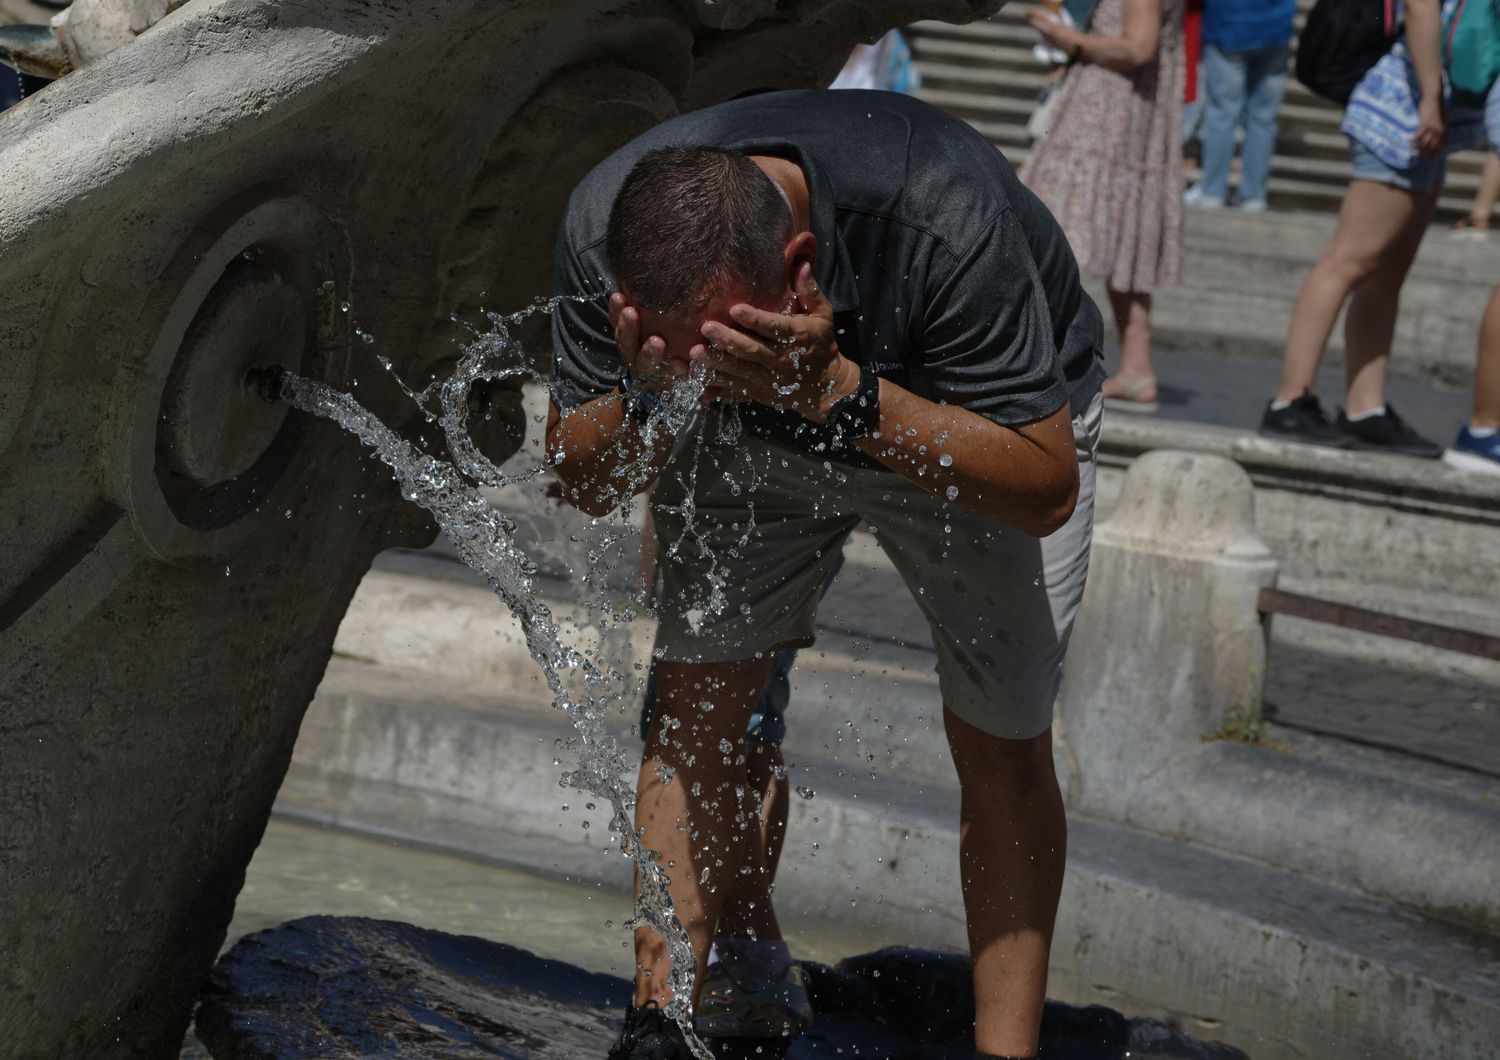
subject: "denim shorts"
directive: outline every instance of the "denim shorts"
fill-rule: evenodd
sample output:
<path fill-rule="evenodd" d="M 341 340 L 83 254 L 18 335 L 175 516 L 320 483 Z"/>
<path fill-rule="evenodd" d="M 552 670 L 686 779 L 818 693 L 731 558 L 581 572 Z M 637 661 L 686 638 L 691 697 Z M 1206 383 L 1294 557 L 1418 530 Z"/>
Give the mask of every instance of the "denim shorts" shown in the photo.
<path fill-rule="evenodd" d="M 1446 158 L 1443 154 L 1432 158 L 1417 158 L 1411 166 L 1397 169 L 1381 159 L 1361 141 L 1351 138 L 1353 169 L 1353 179 L 1364 180 L 1381 183 L 1423 194 L 1437 191 L 1442 187 L 1446 170 Z"/>

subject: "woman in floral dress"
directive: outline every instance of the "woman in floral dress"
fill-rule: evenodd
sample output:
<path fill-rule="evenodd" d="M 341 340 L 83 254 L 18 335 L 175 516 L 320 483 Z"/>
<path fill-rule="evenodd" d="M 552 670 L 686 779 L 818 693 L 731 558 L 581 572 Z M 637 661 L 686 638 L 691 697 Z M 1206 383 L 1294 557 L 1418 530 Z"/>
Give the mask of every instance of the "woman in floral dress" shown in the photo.
<path fill-rule="evenodd" d="M 1182 26 L 1185 0 L 1100 0 L 1087 33 L 1068 26 L 1039 9 L 1030 15 L 1033 26 L 1071 60 L 1046 130 L 1036 141 L 1020 176 L 1047 205 L 1065 230 L 1083 272 L 1105 280 L 1121 342 L 1119 371 L 1104 384 L 1105 399 L 1114 407 L 1147 412 L 1156 410 L 1157 388 L 1151 361 L 1150 307 L 1152 290 L 1177 281 L 1181 262 L 1183 185 L 1181 139 L 1185 68 Z"/>

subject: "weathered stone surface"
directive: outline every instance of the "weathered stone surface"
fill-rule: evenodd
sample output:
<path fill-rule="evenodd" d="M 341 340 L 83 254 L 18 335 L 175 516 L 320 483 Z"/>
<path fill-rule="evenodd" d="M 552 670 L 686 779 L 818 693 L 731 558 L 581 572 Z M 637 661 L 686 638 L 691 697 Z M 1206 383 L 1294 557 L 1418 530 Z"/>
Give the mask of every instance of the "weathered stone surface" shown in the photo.
<path fill-rule="evenodd" d="M 314 1055 L 332 1060 L 370 1056 L 571 1060 L 606 1054 L 631 991 L 626 980 L 591 973 L 505 945 L 386 921 L 312 916 L 246 937 L 222 958 L 212 974 L 197 1015 L 196 1031 L 217 1060 L 297 1060 Z M 971 983 L 966 957 L 901 947 L 852 958 L 835 968 L 807 964 L 817 1023 L 784 1052 L 788 1060 L 857 1056 L 881 1060 L 969 1060 L 973 1053 Z M 1108 1008 L 1048 1004 L 1043 1020 L 1042 1054 L 1056 1060 L 1122 1060 L 1126 1057 L 1245 1060 L 1238 1050 L 1189 1038 L 1154 1020 L 1132 1020 Z M 780 1043 L 742 1041 L 714 1043 L 720 1060 L 782 1055 Z"/>
<path fill-rule="evenodd" d="M 131 42 L 185 2 L 185 0 L 74 0 L 69 6 L 50 21 L 52 31 L 66 52 L 74 69 L 80 68 Z"/>
<path fill-rule="evenodd" d="M 201 975 L 209 968 L 348 598 L 376 550 L 430 540 L 432 525 L 400 502 L 385 476 L 332 428 L 256 406 L 241 386 L 246 369 L 273 360 L 357 393 L 381 417 L 416 433 L 423 424 L 374 354 L 387 354 L 402 377 L 420 382 L 453 355 L 449 314 L 518 307 L 549 290 L 553 230 L 571 184 L 611 148 L 675 112 L 755 88 L 806 86 L 831 77 L 853 40 L 919 17 L 971 18 L 996 8 L 1000 0 L 829 0 L 743 7 L 757 18 L 735 33 L 705 22 L 682 0 L 196 0 L 0 116 L 0 350 L 4 350 L 0 413 L 0 629 L 0 1036 L 8 1056 L 164 1056 L 180 1040 Z M 493 456 L 513 446 L 520 397 L 506 390 L 492 396 Z"/>
<path fill-rule="evenodd" d="M 1247 473 L 1230 459 L 1208 454 L 1156 449 L 1132 464 L 1111 517 L 1097 527 L 1087 592 L 1070 647 L 1070 658 L 1087 660 L 1089 665 L 1068 667 L 1058 705 L 1066 738 L 1082 767 L 1067 781 L 1081 808 L 1091 809 L 1120 799 L 1122 783 L 1128 788 L 1149 778 L 1156 763 L 1176 755 L 1227 725 L 1258 722 L 1266 655 L 1266 633 L 1256 607 L 1259 589 L 1273 585 L 1279 565 L 1255 532 L 1253 487 Z"/>
<path fill-rule="evenodd" d="M 247 937 L 222 959 L 212 974 L 196 1019 L 196 1033 L 219 1060 L 319 1057 L 421 1056 L 573 1059 L 605 1053 L 617 1018 L 630 996 L 630 985 L 619 978 L 594 974 L 502 944 L 378 920 L 311 917 Z"/>

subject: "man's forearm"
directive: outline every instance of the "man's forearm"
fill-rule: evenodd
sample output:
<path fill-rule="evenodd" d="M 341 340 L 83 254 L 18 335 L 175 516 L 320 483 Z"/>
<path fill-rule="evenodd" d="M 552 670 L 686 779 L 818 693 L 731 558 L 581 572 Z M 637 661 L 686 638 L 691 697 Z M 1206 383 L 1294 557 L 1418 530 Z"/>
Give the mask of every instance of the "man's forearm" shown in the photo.
<path fill-rule="evenodd" d="M 886 380 L 881 380 L 879 436 L 857 440 L 858 449 L 926 489 L 968 509 L 1042 538 L 1064 525 L 1077 500 L 1078 476 L 1076 453 L 1068 407 L 1033 423 L 1008 428 L 958 406 L 936 404 Z"/>
<path fill-rule="evenodd" d="M 644 490 L 657 478 L 671 453 L 672 439 L 663 429 L 655 432 L 649 445 L 636 421 L 629 416 L 619 392 L 612 392 L 561 414 L 555 403 L 550 406 L 546 437 L 547 457 L 565 488 L 565 499 L 595 518 L 609 513 L 626 499 Z"/>

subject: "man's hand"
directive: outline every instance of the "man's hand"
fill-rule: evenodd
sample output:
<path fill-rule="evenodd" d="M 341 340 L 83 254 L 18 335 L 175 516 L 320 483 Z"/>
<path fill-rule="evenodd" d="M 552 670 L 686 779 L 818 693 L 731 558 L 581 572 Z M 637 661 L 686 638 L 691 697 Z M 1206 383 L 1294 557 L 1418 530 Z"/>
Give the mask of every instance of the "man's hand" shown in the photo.
<path fill-rule="evenodd" d="M 674 373 L 672 362 L 667 361 L 667 345 L 660 336 L 652 335 L 642 339 L 640 313 L 621 292 L 610 294 L 608 307 L 609 319 L 619 353 L 635 384 L 649 389 L 660 390 L 670 385 L 678 373 Z"/>
<path fill-rule="evenodd" d="M 736 401 L 752 401 L 778 408 L 789 408 L 815 423 L 825 423 L 833 405 L 858 387 L 859 367 L 840 353 L 836 340 L 832 307 L 816 284 L 810 264 L 803 263 L 796 276 L 794 312 L 785 315 L 769 312 L 741 303 L 728 310 L 739 330 L 711 321 L 701 328 L 706 345 L 696 347 L 689 353 L 693 361 L 705 361 L 710 371 L 706 400 L 720 395 Z"/>

